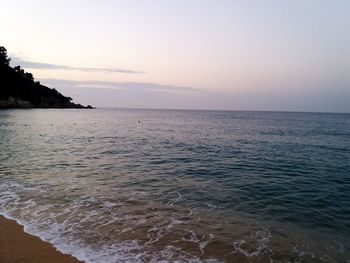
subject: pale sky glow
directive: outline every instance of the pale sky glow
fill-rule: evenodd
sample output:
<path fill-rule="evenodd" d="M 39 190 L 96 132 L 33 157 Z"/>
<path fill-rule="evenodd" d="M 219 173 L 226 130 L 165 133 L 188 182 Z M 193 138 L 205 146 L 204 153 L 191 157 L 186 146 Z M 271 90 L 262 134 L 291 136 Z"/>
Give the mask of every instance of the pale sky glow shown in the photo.
<path fill-rule="evenodd" d="M 77 101 L 98 106 L 119 107 L 230 109 L 255 110 L 334 111 L 350 112 L 350 1 L 344 0 L 267 1 L 183 0 L 127 0 L 123 1 L 109 0 L 63 0 L 59 1 L 43 0 L 23 1 L 1 0 L 0 45 L 4 45 L 10 54 L 43 83 L 56 88 Z M 147 83 L 158 84 L 157 88 L 141 88 L 134 83 Z M 114 83 L 108 91 L 99 85 L 99 81 Z M 88 87 L 78 86 L 79 81 L 90 81 Z M 181 87 L 192 90 L 184 92 Z M 180 89 L 169 89 L 169 85 Z M 75 80 L 74 84 L 65 80 Z"/>

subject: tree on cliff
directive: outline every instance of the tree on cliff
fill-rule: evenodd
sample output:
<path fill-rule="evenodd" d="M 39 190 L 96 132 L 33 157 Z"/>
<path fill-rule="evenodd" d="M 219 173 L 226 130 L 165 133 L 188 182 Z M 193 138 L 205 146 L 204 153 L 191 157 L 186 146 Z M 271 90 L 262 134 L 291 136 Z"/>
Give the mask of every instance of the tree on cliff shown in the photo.
<path fill-rule="evenodd" d="M 22 68 L 18 65 L 19 66 L 16 66 L 13 68 L 16 72 L 20 74 L 24 77 L 30 80 L 34 80 L 34 78 L 32 74 L 24 71 L 25 70 L 21 69 Z"/>
<path fill-rule="evenodd" d="M 9 64 L 11 59 L 7 57 L 7 51 L 5 47 L 1 46 L 0 47 L 0 64 L 10 65 Z"/>

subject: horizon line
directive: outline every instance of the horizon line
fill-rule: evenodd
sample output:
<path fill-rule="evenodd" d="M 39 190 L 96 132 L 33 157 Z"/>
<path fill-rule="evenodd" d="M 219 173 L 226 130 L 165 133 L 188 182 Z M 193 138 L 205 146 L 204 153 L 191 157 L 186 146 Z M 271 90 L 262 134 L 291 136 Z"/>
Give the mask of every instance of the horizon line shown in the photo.
<path fill-rule="evenodd" d="M 326 111 L 307 111 L 287 110 L 254 110 L 250 109 L 248 110 L 228 109 L 206 109 L 176 108 L 153 108 L 133 107 L 109 107 L 105 106 L 101 107 L 97 106 L 93 106 L 97 109 L 110 109 L 131 110 L 154 110 L 175 111 L 220 111 L 241 112 L 260 112 L 281 113 L 307 113 L 328 114 L 350 114 L 350 112 L 346 112 Z"/>

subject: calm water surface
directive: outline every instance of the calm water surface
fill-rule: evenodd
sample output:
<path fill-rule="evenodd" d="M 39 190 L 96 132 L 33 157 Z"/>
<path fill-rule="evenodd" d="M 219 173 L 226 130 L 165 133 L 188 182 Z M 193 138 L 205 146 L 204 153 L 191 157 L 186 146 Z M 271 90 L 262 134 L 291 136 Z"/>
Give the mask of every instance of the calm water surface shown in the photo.
<path fill-rule="evenodd" d="M 52 243 L 60 250 L 73 255 L 87 262 L 350 262 L 350 114 L 204 111 L 134 110 L 99 109 L 95 110 L 0 110 L 0 213 L 23 224 L 26 230 Z"/>

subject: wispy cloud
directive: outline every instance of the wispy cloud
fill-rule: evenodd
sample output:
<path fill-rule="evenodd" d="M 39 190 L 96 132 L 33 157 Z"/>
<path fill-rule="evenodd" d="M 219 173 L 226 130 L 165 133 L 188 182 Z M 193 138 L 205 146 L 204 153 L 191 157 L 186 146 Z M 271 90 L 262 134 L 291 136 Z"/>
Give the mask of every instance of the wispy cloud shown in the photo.
<path fill-rule="evenodd" d="M 88 104 L 99 107 L 115 107 L 179 109 L 224 109 L 249 110 L 318 111 L 325 111 L 350 112 L 350 90 L 347 84 L 332 85 L 333 90 L 326 88 L 317 92 L 311 87 L 305 87 L 305 92 L 301 95 L 297 90 L 292 94 L 286 94 L 284 90 L 279 91 L 273 90 L 250 91 L 248 90 L 232 92 L 205 90 L 182 86 L 166 85 L 156 83 L 140 82 L 128 82 L 72 80 L 58 79 L 39 79 L 43 84 L 56 89 L 65 95 L 73 98 L 78 102 L 84 104 Z"/>
<path fill-rule="evenodd" d="M 41 83 L 50 87 L 51 88 L 55 88 L 65 95 L 73 98 L 78 102 L 84 104 L 89 104 L 98 107 L 120 107 L 143 108 L 198 108 L 197 100 L 204 96 L 207 92 L 199 89 L 188 87 L 163 84 L 148 82 L 123 82 L 111 81 L 89 80 L 46 79 L 39 79 Z"/>
<path fill-rule="evenodd" d="M 122 82 L 110 81 L 88 80 L 81 80 L 83 81 L 60 79 L 40 79 L 41 82 L 48 85 L 53 88 L 57 86 L 58 87 L 87 88 L 105 88 L 122 90 L 123 89 L 130 89 L 148 91 L 171 92 L 182 92 L 180 93 L 189 92 L 199 92 L 199 90 L 194 88 L 188 87 L 170 85 L 147 82 Z"/>
<path fill-rule="evenodd" d="M 120 68 L 106 68 L 84 67 L 76 67 L 72 66 L 55 64 L 36 62 L 26 60 L 19 57 L 13 56 L 12 57 L 11 64 L 15 66 L 19 65 L 24 68 L 31 69 L 55 70 L 75 70 L 89 72 L 97 72 L 118 73 L 122 73 L 133 74 L 144 73 L 144 72 L 126 69 Z"/>

